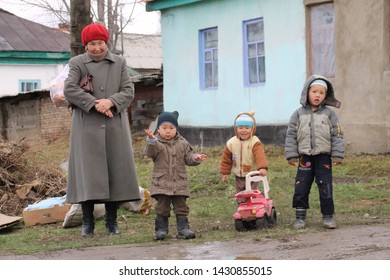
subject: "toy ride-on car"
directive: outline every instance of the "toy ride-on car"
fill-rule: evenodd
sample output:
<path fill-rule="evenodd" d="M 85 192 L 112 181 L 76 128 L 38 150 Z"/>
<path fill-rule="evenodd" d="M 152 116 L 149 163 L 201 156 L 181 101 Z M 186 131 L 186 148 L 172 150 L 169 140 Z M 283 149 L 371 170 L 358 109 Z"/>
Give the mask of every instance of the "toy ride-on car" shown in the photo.
<path fill-rule="evenodd" d="M 235 223 L 235 227 L 237 231 L 241 231 L 259 228 L 276 227 L 277 218 L 274 203 L 268 196 L 269 188 L 267 177 L 259 175 L 259 171 L 253 171 L 246 174 L 245 190 L 238 193 L 234 197 L 240 201 L 244 199 L 245 201 L 239 204 L 237 211 L 233 216 Z M 264 191 L 264 195 L 258 190 L 252 190 L 251 185 L 252 182 L 262 182 Z"/>

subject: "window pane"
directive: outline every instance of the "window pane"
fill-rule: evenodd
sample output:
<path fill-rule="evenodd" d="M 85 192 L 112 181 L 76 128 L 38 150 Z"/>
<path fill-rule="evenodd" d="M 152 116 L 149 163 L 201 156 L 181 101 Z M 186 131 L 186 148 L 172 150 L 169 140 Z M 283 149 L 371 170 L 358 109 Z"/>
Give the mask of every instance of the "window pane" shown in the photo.
<path fill-rule="evenodd" d="M 259 57 L 258 60 L 258 68 L 259 78 L 259 82 L 265 82 L 265 58 L 263 57 Z"/>
<path fill-rule="evenodd" d="M 214 65 L 214 70 L 213 68 L 214 72 L 214 82 L 213 86 L 216 87 L 218 86 L 218 64 L 216 63 L 212 64 Z"/>
<path fill-rule="evenodd" d="M 205 61 L 211 61 L 212 60 L 212 56 L 210 51 L 207 51 L 205 54 Z"/>
<path fill-rule="evenodd" d="M 208 87 L 212 87 L 212 64 L 210 63 L 206 63 L 205 66 L 205 86 Z"/>
<path fill-rule="evenodd" d="M 216 29 L 212 29 L 214 30 L 209 30 L 204 32 L 204 47 L 206 48 L 210 48 L 217 47 L 218 39 L 218 33 Z"/>
<path fill-rule="evenodd" d="M 256 44 L 249 44 L 248 47 L 248 57 L 256 57 Z"/>
<path fill-rule="evenodd" d="M 260 21 L 255 23 L 247 25 L 247 36 L 248 42 L 251 42 L 263 40 L 264 36 L 263 29 L 263 23 L 264 22 Z"/>
<path fill-rule="evenodd" d="M 265 53 L 264 48 L 264 43 L 258 43 L 257 46 L 257 55 L 260 56 L 264 56 Z"/>
<path fill-rule="evenodd" d="M 214 49 L 213 52 L 213 59 L 214 61 L 218 61 L 218 49 Z"/>
<path fill-rule="evenodd" d="M 257 83 L 258 81 L 257 75 L 257 71 L 256 58 L 251 58 L 248 60 L 249 78 L 249 82 L 252 83 Z"/>

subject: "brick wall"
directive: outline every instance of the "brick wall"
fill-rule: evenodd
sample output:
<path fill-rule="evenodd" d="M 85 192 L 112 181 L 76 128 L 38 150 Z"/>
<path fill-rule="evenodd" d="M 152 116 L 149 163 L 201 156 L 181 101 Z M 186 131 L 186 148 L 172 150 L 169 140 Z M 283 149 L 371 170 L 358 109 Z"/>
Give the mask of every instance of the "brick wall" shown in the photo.
<path fill-rule="evenodd" d="M 44 141 L 52 141 L 57 139 L 61 137 L 67 137 L 70 135 L 71 117 L 71 111 L 64 107 L 56 108 L 49 97 L 45 97 L 40 100 L 40 105 L 41 135 L 41 139 Z"/>

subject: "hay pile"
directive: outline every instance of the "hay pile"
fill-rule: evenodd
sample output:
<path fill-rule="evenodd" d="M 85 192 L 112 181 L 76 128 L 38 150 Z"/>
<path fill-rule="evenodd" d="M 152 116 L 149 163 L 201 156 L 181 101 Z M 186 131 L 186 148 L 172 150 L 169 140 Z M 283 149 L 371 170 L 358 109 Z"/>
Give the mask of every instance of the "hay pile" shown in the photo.
<path fill-rule="evenodd" d="M 0 213 L 10 216 L 21 216 L 23 209 L 29 205 L 34 203 L 51 197 L 62 196 L 66 194 L 66 174 L 57 166 L 48 163 L 43 166 L 37 166 L 29 162 L 30 153 L 28 145 L 22 140 L 18 142 L 6 142 L 0 139 Z"/>

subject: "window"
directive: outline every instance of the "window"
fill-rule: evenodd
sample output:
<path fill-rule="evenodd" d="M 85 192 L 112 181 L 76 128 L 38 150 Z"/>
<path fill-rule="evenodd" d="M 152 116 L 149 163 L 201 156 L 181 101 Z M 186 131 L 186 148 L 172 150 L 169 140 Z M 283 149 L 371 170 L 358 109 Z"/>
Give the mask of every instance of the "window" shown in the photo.
<path fill-rule="evenodd" d="M 216 28 L 201 30 L 199 35 L 200 37 L 200 73 L 200 85 L 202 89 L 217 88 L 218 86 L 218 29 Z"/>
<path fill-rule="evenodd" d="M 310 56 L 311 70 L 312 74 L 319 74 L 328 77 L 334 77 L 335 73 L 335 41 L 334 12 L 334 8 L 333 3 L 328 3 L 310 7 Z"/>
<path fill-rule="evenodd" d="M 266 78 L 265 71 L 265 59 L 264 36 L 264 24 L 262 19 L 254 19 L 256 20 L 245 21 L 243 24 L 243 41 L 244 49 L 243 53 L 244 59 L 244 82 L 246 86 L 258 85 L 265 82 Z"/>
<path fill-rule="evenodd" d="M 40 88 L 40 81 L 38 80 L 20 80 L 19 83 L 19 92 L 26 92 L 35 90 Z"/>

